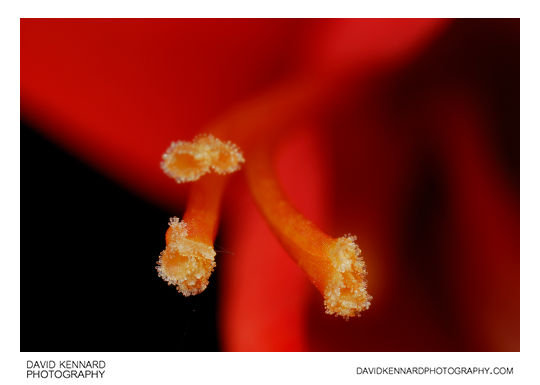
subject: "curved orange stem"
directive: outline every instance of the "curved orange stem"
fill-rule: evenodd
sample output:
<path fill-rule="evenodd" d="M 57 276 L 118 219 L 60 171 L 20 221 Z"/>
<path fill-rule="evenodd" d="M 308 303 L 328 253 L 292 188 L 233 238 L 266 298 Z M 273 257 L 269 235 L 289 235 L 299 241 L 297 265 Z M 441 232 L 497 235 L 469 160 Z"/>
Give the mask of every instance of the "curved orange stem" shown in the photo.
<path fill-rule="evenodd" d="M 372 297 L 367 293 L 367 284 L 365 263 L 360 256 L 361 252 L 355 242 L 356 237 L 349 235 L 337 238 L 333 238 L 322 231 L 314 224 L 299 213 L 289 201 L 279 185 L 272 163 L 271 153 L 273 146 L 267 141 L 261 140 L 260 144 L 248 153 L 245 172 L 250 190 L 259 209 L 272 230 L 289 254 L 306 273 L 312 282 L 323 295 L 327 313 L 342 316 L 346 318 L 359 315 L 361 311 L 369 308 Z"/>

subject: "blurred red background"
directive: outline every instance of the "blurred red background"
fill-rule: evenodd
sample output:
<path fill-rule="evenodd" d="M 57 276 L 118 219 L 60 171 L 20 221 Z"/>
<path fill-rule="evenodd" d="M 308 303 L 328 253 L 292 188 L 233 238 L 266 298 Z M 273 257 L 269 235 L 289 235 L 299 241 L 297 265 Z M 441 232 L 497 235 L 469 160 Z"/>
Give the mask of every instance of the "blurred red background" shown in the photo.
<path fill-rule="evenodd" d="M 218 256 L 218 332 L 222 349 L 238 351 L 334 350 L 348 351 L 519 351 L 519 19 L 414 20 L 314 19 L 129 20 L 23 19 L 21 23 L 21 114 L 44 135 L 132 191 L 178 216 L 184 206 L 185 188 L 164 176 L 159 168 L 160 156 L 172 140 L 188 139 L 237 104 L 302 73 L 350 71 L 349 87 L 329 99 L 333 99 L 323 119 L 305 119 L 305 125 L 285 132 L 277 166 L 284 189 L 301 211 L 331 235 L 356 234 L 368 267 L 372 307 L 359 318 L 347 322 L 324 314 L 321 297 L 281 248 L 258 213 L 240 175 L 234 176 L 227 196 L 221 233 L 227 253 Z"/>

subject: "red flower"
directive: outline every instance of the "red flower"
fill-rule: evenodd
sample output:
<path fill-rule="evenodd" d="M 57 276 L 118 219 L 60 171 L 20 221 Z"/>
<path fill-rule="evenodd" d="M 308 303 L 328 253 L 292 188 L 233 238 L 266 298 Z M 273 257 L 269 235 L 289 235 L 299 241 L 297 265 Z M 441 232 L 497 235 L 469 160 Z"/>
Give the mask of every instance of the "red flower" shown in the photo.
<path fill-rule="evenodd" d="M 278 178 L 294 205 L 308 218 L 332 235 L 355 233 L 369 269 L 369 291 L 374 297 L 371 308 L 360 317 L 349 321 L 325 315 L 320 296 L 273 236 L 240 178 L 235 175 L 228 192 L 224 213 L 228 248 L 233 254 L 221 257 L 220 332 L 225 350 L 381 350 L 519 350 L 519 201 L 515 178 L 519 170 L 503 167 L 515 165 L 518 133 L 519 23 L 515 21 L 373 20 L 48 20 L 26 19 L 21 22 L 21 110 L 28 119 L 39 121 L 46 134 L 120 182 L 173 211 L 181 208 L 183 187 L 163 175 L 158 165 L 162 153 L 174 139 L 191 139 L 198 131 L 242 102 L 308 74 L 338 74 L 348 81 L 326 96 L 321 115 L 306 113 L 298 123 L 282 132 L 278 158 Z"/>

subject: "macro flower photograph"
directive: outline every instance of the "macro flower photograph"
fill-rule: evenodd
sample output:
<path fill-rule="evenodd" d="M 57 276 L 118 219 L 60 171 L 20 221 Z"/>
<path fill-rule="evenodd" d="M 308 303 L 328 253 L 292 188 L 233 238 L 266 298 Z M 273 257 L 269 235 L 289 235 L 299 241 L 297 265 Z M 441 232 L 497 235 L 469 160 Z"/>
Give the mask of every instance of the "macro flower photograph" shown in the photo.
<path fill-rule="evenodd" d="M 24 18 L 20 20 L 21 192 L 20 347 L 23 352 L 307 352 L 520 352 L 520 19 L 54 19 Z"/>

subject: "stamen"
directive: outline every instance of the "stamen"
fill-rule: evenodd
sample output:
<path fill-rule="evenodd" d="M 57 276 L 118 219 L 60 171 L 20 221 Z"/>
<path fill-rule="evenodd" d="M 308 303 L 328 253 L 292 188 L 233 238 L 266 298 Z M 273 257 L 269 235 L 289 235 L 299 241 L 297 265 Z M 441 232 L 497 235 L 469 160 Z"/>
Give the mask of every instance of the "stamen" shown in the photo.
<path fill-rule="evenodd" d="M 208 280 L 215 266 L 214 258 L 216 254 L 212 247 L 199 242 L 188 239 L 187 223 L 183 221 L 181 223 L 177 217 L 172 217 L 169 223 L 170 226 L 166 234 L 166 248 L 160 255 L 157 268 L 159 276 L 169 284 L 177 286 L 178 291 L 185 296 L 198 294 L 206 289 L 208 284 Z"/>
<path fill-rule="evenodd" d="M 264 218 L 289 254 L 307 274 L 312 282 L 318 289 L 324 297 L 324 302 L 327 313 L 341 316 L 346 319 L 360 315 L 361 311 L 368 309 L 372 298 L 367 292 L 367 273 L 364 261 L 360 255 L 361 251 L 355 243 L 356 237 L 348 235 L 338 238 L 333 238 L 324 233 L 314 224 L 299 213 L 288 200 L 279 185 L 272 166 L 272 159 L 270 155 L 270 146 L 266 143 L 261 143 L 258 147 L 249 152 L 245 170 L 249 187 L 257 205 Z"/>
<path fill-rule="evenodd" d="M 190 295 L 202 292 L 208 284 L 208 279 L 215 266 L 213 244 L 219 216 L 219 207 L 226 176 L 206 175 L 212 171 L 218 174 L 228 174 L 238 170 L 244 162 L 243 154 L 233 142 L 224 142 L 210 134 L 201 134 L 191 142 L 181 141 L 172 143 L 163 156 L 161 166 L 164 172 L 179 183 L 194 181 L 183 220 L 172 219 L 166 236 L 167 246 L 160 256 L 157 268 L 160 276 L 170 284 L 176 285 L 181 294 Z M 340 82 L 335 79 L 327 79 L 323 76 L 314 81 L 309 77 L 296 79 L 292 82 L 286 82 L 240 105 L 218 120 L 208 126 L 208 131 L 222 138 L 232 139 L 246 149 L 258 142 L 261 136 L 275 137 L 295 121 L 316 111 L 332 92 L 326 92 Z M 354 252 L 348 258 L 346 250 L 334 253 L 341 266 L 350 266 L 349 270 L 339 272 L 340 276 L 324 275 L 317 287 L 327 291 L 327 311 L 346 316 L 369 306 L 369 301 L 364 307 L 344 304 L 348 301 L 353 303 L 361 293 L 360 286 L 356 288 L 354 282 L 357 273 L 348 274 L 348 271 L 363 272 Z M 339 271 L 328 267 L 333 266 L 327 249 L 324 257 L 298 260 L 309 275 L 315 277 L 317 273 L 302 265 L 316 261 L 319 271 Z M 287 229 L 287 220 L 296 215 L 307 221 L 292 209 L 289 216 L 275 222 L 277 227 L 284 225 L 284 229 L 275 229 L 277 234 L 287 234 L 292 238 L 295 231 L 304 231 L 303 226 Z M 328 237 L 326 247 L 335 246 L 332 239 Z M 280 189 L 272 188 L 261 195 L 270 194 Z M 262 174 L 252 177 L 256 180 L 262 180 Z M 348 250 L 345 246 L 337 249 Z M 338 293 L 339 301 L 334 299 Z M 309 248 L 304 244 L 304 251 Z"/>
<path fill-rule="evenodd" d="M 171 218 L 166 235 L 166 249 L 160 254 L 157 266 L 158 275 L 170 285 L 175 285 L 178 291 L 185 296 L 196 295 L 205 290 L 208 285 L 211 274 L 216 265 L 214 258 L 216 254 L 213 247 L 213 243 L 217 230 L 221 199 L 226 180 L 224 176 L 212 175 L 207 175 L 192 184 L 188 200 L 187 208 L 182 221 L 175 217 Z"/>
<path fill-rule="evenodd" d="M 224 142 L 210 134 L 201 134 L 194 138 L 192 142 L 181 141 L 173 142 L 162 157 L 161 167 L 164 172 L 179 183 L 194 181 L 198 180 L 201 176 L 213 171 L 219 174 L 228 174 L 239 170 L 244 160 L 243 154 L 235 144 L 229 141 Z"/>
<path fill-rule="evenodd" d="M 367 273 L 365 263 L 360 256 L 361 251 L 355 242 L 357 236 L 346 235 L 334 240 L 334 244 L 329 250 L 328 255 L 332 264 L 333 270 L 324 290 L 324 301 L 327 313 L 340 315 L 346 318 L 355 316 L 360 314 L 360 312 L 369 308 L 372 297 L 367 292 L 367 281 L 366 277 Z"/>

